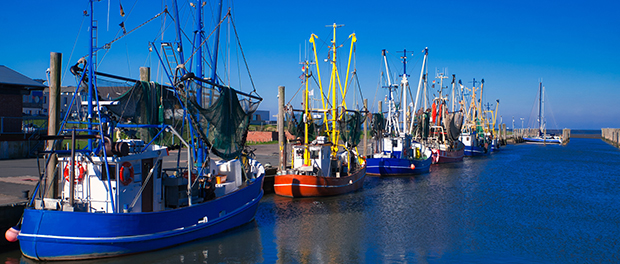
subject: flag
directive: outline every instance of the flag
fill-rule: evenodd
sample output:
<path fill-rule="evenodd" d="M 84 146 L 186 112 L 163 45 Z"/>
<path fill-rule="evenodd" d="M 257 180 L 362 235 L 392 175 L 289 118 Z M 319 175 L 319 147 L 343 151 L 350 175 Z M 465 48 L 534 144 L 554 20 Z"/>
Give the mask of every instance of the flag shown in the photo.
<path fill-rule="evenodd" d="M 125 12 L 124 11 L 121 3 L 120 2 L 119 0 L 120 10 L 120 14 L 123 18 L 125 16 Z"/>

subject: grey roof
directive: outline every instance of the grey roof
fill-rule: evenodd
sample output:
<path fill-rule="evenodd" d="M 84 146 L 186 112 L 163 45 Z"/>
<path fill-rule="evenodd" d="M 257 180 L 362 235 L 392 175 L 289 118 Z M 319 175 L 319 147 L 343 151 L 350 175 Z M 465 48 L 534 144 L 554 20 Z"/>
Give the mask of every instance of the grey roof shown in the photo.
<path fill-rule="evenodd" d="M 3 85 L 20 86 L 26 89 L 42 89 L 47 87 L 47 86 L 30 78 L 15 71 L 3 65 L 0 65 L 0 86 Z"/>

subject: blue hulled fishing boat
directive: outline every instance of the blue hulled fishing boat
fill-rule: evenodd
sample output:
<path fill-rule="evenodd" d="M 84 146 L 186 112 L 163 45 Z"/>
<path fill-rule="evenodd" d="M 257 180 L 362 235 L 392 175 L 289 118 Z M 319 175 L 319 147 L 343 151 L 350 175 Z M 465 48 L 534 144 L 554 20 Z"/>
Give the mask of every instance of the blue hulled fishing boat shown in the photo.
<path fill-rule="evenodd" d="M 217 77 L 205 79 L 200 72 L 193 73 L 181 66 L 167 70 L 175 73 L 170 79 L 172 87 L 95 72 L 93 58 L 97 49 L 91 43 L 91 53 L 71 68 L 79 81 L 76 90 L 88 95 L 84 103 L 84 111 L 89 112 L 83 120 L 69 120 L 68 116 L 61 122 L 59 131 L 54 135 L 46 137 L 52 147 L 45 154 L 46 169 L 33 197 L 23 215 L 18 236 L 21 250 L 26 257 L 42 261 L 90 259 L 133 254 L 172 246 L 213 235 L 245 224 L 253 219 L 259 202 L 263 195 L 264 168 L 245 150 L 245 140 L 250 118 L 262 99 L 254 93 L 244 93 L 217 82 Z M 106 99 L 103 92 L 113 80 L 131 84 L 123 91 L 119 97 Z M 204 85 L 211 88 L 217 99 L 205 106 L 198 88 Z M 182 150 L 170 152 L 171 142 L 177 142 Z M 78 147 L 77 140 L 88 141 L 85 148 Z M 91 1 L 90 18 L 93 26 L 93 1 Z M 198 36 L 196 48 L 205 43 Z M 79 98 L 73 96 L 72 107 Z M 202 63 L 202 58 L 197 56 L 196 61 Z M 107 87 L 100 84 L 105 78 Z"/>
<path fill-rule="evenodd" d="M 371 175 L 389 176 L 406 175 L 416 174 L 429 172 L 432 161 L 432 154 L 430 149 L 420 142 L 414 140 L 409 132 L 412 128 L 408 125 L 406 118 L 407 114 L 407 101 L 406 96 L 408 92 L 409 85 L 406 70 L 406 49 L 403 58 L 404 70 L 400 84 L 392 84 L 389 72 L 385 49 L 382 51 L 386 70 L 387 81 L 388 95 L 387 101 L 388 107 L 388 111 L 384 129 L 377 133 L 375 137 L 375 152 L 371 157 L 367 159 L 367 173 Z M 402 126 L 398 124 L 398 111 L 393 94 L 401 86 L 403 96 L 400 105 L 401 106 Z M 425 48 L 424 63 L 425 64 L 428 53 Z M 382 115 L 377 118 L 382 120 Z"/>

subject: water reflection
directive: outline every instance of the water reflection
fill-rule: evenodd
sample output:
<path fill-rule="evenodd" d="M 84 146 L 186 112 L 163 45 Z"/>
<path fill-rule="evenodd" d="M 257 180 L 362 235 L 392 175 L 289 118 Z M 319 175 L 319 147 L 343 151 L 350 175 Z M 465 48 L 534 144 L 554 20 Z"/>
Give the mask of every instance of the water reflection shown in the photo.
<path fill-rule="evenodd" d="M 78 264 L 87 264 L 125 263 L 129 264 L 144 263 L 251 263 L 259 263 L 264 261 L 262 256 L 263 248 L 261 244 L 261 237 L 260 230 L 254 220 L 252 222 L 227 232 L 178 246 L 146 253 L 113 258 L 83 261 L 71 261 L 71 263 Z M 38 263 L 38 262 L 21 256 L 21 263 Z M 11 257 L 11 261 L 18 258 Z"/>
<path fill-rule="evenodd" d="M 279 263 L 330 263 L 363 262 L 363 248 L 362 243 L 364 235 L 363 216 L 364 207 L 359 204 L 351 204 L 352 200 L 350 195 L 339 196 L 344 199 L 334 197 L 326 198 L 310 198 L 296 199 L 273 196 L 273 202 L 275 206 L 275 213 L 277 220 L 275 230 L 277 249 L 277 258 Z"/>

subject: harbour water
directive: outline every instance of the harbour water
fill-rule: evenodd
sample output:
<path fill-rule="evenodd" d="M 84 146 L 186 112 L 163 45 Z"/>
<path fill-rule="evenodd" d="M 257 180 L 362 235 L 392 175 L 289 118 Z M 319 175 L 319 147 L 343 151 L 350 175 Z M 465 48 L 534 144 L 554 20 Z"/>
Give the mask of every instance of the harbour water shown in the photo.
<path fill-rule="evenodd" d="M 467 158 L 461 163 L 433 165 L 430 173 L 416 176 L 383 178 L 367 176 L 363 190 L 337 197 L 294 199 L 267 194 L 260 203 L 255 220 L 239 228 L 202 240 L 155 252 L 88 262 L 94 263 L 376 263 L 620 263 L 620 150 L 598 139 L 584 138 L 572 138 L 567 146 L 523 144 L 506 146 L 499 151 L 483 157 Z M 12 263 L 29 262 L 16 250 L 0 254 L 0 262 Z"/>

